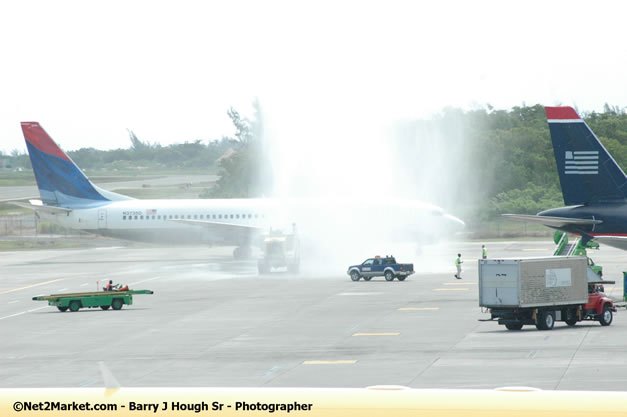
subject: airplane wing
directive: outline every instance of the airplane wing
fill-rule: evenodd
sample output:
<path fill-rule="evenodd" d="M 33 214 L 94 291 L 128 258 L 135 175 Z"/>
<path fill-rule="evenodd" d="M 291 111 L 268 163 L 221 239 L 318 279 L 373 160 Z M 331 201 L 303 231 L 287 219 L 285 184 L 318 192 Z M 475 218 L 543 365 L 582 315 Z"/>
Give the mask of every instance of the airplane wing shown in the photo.
<path fill-rule="evenodd" d="M 206 228 L 211 234 L 219 236 L 239 237 L 241 239 L 249 239 L 261 234 L 266 230 L 263 227 L 256 226 L 208 221 L 184 219 L 169 220 L 179 223 L 198 226 Z"/>
<path fill-rule="evenodd" d="M 525 222 L 538 223 L 550 227 L 563 227 L 569 225 L 578 225 L 580 226 L 601 224 L 603 220 L 583 219 L 547 216 L 529 215 L 503 214 L 501 216 L 511 220 Z"/>
<path fill-rule="evenodd" d="M 46 205 L 45 206 L 41 200 L 29 200 L 29 203 L 20 202 L 16 201 L 12 201 L 8 202 L 10 204 L 30 209 L 36 211 L 42 211 L 47 212 L 52 214 L 67 213 L 71 212 L 73 210 L 71 209 L 61 207 Z"/>
<path fill-rule="evenodd" d="M 593 240 L 606 245 L 618 248 L 618 249 L 627 250 L 627 236 L 609 236 L 599 235 L 597 236 L 592 236 Z"/>

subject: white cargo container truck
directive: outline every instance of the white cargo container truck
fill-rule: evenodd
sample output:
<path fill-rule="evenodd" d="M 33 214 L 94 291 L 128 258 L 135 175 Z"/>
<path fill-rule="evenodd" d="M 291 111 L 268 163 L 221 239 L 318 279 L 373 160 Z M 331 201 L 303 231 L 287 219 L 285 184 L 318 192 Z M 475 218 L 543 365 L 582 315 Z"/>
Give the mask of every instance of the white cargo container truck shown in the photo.
<path fill-rule="evenodd" d="M 616 310 L 611 299 L 607 298 L 600 290 L 602 285 L 612 281 L 604 281 L 588 268 L 587 257 L 544 257 L 540 258 L 494 259 L 479 260 L 479 305 L 488 309 L 491 314 L 491 320 L 498 319 L 498 323 L 504 325 L 510 330 L 520 330 L 524 324 L 532 324 L 541 330 L 552 330 L 555 321 L 563 321 L 572 326 L 582 320 L 599 320 L 602 325 L 610 325 L 613 316 L 612 312 Z"/>

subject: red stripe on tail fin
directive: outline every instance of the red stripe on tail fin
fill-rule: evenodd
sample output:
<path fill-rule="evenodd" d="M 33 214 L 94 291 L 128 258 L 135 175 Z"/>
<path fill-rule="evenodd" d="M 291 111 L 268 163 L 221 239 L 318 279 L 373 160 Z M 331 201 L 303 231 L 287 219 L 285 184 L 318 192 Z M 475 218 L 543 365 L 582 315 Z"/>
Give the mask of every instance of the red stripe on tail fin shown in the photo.
<path fill-rule="evenodd" d="M 572 107 L 545 107 L 546 115 L 548 120 L 564 120 L 581 119 L 576 112 Z"/>
<path fill-rule="evenodd" d="M 25 139 L 39 150 L 45 153 L 71 162 L 70 158 L 66 155 L 42 128 L 38 122 L 21 122 L 21 125 Z"/>

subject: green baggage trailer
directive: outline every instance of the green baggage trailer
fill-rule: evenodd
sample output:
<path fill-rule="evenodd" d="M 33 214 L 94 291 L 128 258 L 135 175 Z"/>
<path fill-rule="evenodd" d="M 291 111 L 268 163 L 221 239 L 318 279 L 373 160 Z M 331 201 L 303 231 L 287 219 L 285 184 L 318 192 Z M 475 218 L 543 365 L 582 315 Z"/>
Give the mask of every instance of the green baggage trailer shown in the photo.
<path fill-rule="evenodd" d="M 39 296 L 31 298 L 36 301 L 48 301 L 49 305 L 57 307 L 62 313 L 69 309 L 74 312 L 82 308 L 100 308 L 107 311 L 110 307 L 114 310 L 120 310 L 124 304 L 131 305 L 133 302 L 133 295 L 140 294 L 153 294 L 152 290 L 128 290 L 126 291 L 105 291 L 63 294 L 54 294 L 47 296 Z"/>

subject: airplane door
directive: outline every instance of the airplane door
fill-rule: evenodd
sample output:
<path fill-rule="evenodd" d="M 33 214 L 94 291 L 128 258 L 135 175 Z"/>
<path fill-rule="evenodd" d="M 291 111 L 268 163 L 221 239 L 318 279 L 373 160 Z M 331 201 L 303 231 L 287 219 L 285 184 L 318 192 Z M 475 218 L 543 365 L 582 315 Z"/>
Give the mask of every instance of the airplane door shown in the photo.
<path fill-rule="evenodd" d="M 99 229 L 103 229 L 107 228 L 107 214 L 105 209 L 99 209 L 98 212 L 98 227 Z"/>

